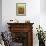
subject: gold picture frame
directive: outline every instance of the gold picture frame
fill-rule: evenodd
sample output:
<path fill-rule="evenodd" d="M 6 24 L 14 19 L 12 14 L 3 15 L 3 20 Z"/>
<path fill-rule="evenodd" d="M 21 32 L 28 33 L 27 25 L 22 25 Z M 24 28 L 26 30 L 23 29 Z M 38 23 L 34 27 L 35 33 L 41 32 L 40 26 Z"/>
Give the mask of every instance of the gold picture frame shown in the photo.
<path fill-rule="evenodd" d="M 16 15 L 19 16 L 25 16 L 26 14 L 26 3 L 16 3 Z"/>

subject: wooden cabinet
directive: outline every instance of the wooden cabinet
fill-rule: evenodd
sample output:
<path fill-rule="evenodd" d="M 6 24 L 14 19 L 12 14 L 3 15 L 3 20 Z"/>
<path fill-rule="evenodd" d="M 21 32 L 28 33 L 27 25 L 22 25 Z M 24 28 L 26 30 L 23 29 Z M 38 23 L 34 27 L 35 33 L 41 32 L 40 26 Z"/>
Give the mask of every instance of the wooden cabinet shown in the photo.
<path fill-rule="evenodd" d="M 34 24 L 32 23 L 6 23 L 9 25 L 8 29 L 9 27 L 9 31 L 11 31 L 13 39 L 13 41 L 20 43 L 24 43 L 23 44 L 22 46 L 33 46 L 33 30 L 31 29 L 33 29 L 32 25 Z"/>

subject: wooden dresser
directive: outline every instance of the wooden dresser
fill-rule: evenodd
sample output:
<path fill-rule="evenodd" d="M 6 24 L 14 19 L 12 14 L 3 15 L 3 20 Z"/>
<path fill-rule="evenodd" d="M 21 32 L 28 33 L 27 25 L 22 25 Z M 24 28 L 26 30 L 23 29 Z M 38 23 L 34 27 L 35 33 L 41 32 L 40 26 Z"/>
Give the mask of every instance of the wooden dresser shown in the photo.
<path fill-rule="evenodd" d="M 10 32 L 12 33 L 12 37 L 13 41 L 20 43 L 24 43 L 23 44 L 22 46 L 33 46 L 33 30 L 31 29 L 33 29 L 32 25 L 34 24 L 32 23 L 6 23 L 10 26 L 8 27 Z"/>

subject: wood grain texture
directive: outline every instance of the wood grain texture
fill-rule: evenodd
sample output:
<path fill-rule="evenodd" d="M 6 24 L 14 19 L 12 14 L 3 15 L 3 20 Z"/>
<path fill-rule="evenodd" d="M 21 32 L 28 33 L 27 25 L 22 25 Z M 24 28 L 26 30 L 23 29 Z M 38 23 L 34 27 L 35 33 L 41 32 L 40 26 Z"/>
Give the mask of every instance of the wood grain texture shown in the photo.
<path fill-rule="evenodd" d="M 29 33 L 26 35 L 28 35 L 27 40 L 28 38 L 27 42 L 28 40 L 27 44 L 28 42 L 28 46 L 33 46 L 33 30 L 31 29 L 33 29 L 32 25 L 34 24 L 32 23 L 6 23 L 9 25 L 8 29 L 9 27 L 9 32 L 10 30 L 13 34 L 14 31 L 14 33 L 19 32 L 23 32 L 27 33 L 25 32 Z M 25 46 L 27 46 L 26 43 Z M 15 36 L 14 37 L 15 39 Z"/>

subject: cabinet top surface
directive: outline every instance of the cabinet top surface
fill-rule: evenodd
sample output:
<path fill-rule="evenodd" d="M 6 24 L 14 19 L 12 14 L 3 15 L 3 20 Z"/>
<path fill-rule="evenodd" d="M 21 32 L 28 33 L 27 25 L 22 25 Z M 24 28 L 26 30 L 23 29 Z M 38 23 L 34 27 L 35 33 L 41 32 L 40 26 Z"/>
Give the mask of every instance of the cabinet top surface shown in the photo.
<path fill-rule="evenodd" d="M 23 24 L 29 24 L 33 25 L 35 23 L 6 23 L 9 25 L 20 24 L 18 25 Z"/>

